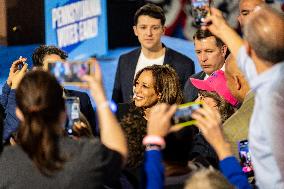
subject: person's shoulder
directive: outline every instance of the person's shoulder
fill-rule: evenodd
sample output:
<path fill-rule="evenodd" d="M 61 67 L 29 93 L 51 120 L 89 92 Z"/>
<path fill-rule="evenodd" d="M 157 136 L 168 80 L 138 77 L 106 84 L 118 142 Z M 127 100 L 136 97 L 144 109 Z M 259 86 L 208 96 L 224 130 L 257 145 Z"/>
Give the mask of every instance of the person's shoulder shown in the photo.
<path fill-rule="evenodd" d="M 117 106 L 117 110 L 116 114 L 118 119 L 121 120 L 125 114 L 126 116 L 127 112 L 128 114 L 130 110 L 133 106 L 133 104 L 131 103 L 118 103 Z"/>
<path fill-rule="evenodd" d="M 62 149 L 64 154 L 75 154 L 79 155 L 80 153 L 80 156 L 88 152 L 90 153 L 93 152 L 93 153 L 103 147 L 100 141 L 96 138 L 91 139 L 82 137 L 78 140 L 76 140 L 66 137 L 63 138 L 61 138 L 60 143 L 61 149 Z"/>
<path fill-rule="evenodd" d="M 197 73 L 196 73 L 189 77 L 192 78 L 199 79 L 203 79 L 205 76 L 206 75 L 205 72 L 201 71 Z"/>
<path fill-rule="evenodd" d="M 1 154 L 0 159 L 1 164 L 6 162 L 6 163 L 8 162 L 19 161 L 19 160 L 24 158 L 25 157 L 25 153 L 23 151 L 19 146 L 15 145 L 16 146 L 8 146 L 4 147 L 4 148 Z"/>
<path fill-rule="evenodd" d="M 168 47 L 166 47 L 166 53 L 168 53 L 168 55 L 172 56 L 177 59 L 180 59 L 194 63 L 193 62 L 188 56 L 187 56 L 179 52 Z"/>
<path fill-rule="evenodd" d="M 137 48 L 136 48 L 132 50 L 121 55 L 120 54 L 120 58 L 123 58 L 121 59 L 126 58 L 132 57 L 139 56 L 140 52 L 141 52 L 141 48 L 139 47 Z"/>

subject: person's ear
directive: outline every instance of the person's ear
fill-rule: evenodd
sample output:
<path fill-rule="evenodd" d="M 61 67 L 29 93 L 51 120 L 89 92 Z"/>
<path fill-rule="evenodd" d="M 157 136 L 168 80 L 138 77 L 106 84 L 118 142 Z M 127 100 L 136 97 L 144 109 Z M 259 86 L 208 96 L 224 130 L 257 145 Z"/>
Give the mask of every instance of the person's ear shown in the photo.
<path fill-rule="evenodd" d="M 222 53 L 222 56 L 225 57 L 227 53 L 228 47 L 225 45 L 223 45 L 221 49 Z"/>
<path fill-rule="evenodd" d="M 23 122 L 24 121 L 24 117 L 22 111 L 17 107 L 16 106 L 16 111 L 15 112 L 18 119 Z"/>
<path fill-rule="evenodd" d="M 133 29 L 135 36 L 138 36 L 137 29 L 137 25 L 136 27 L 134 24 Z"/>
<path fill-rule="evenodd" d="M 236 75 L 234 76 L 233 76 L 235 87 L 238 91 L 239 90 L 241 89 L 241 83 L 240 78 Z"/>
<path fill-rule="evenodd" d="M 162 26 L 162 33 L 164 36 L 166 29 L 166 27 L 164 26 Z"/>
<path fill-rule="evenodd" d="M 160 100 L 162 96 L 162 94 L 160 93 L 158 93 L 158 99 Z"/>
<path fill-rule="evenodd" d="M 239 23 L 240 26 L 242 26 L 242 20 L 241 15 L 238 15 L 237 19 Z"/>

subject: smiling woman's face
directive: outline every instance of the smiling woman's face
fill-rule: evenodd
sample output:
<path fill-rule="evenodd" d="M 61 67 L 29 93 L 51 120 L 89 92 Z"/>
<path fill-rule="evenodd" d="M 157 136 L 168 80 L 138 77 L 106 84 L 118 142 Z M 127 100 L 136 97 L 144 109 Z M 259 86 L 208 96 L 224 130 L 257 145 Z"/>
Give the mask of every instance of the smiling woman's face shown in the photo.
<path fill-rule="evenodd" d="M 134 100 L 135 106 L 140 107 L 146 107 L 144 108 L 150 107 L 156 104 L 158 101 L 160 97 L 160 95 L 156 93 L 155 89 L 154 88 L 155 85 L 153 76 L 151 71 L 145 71 L 141 73 L 136 82 L 134 86 Z"/>

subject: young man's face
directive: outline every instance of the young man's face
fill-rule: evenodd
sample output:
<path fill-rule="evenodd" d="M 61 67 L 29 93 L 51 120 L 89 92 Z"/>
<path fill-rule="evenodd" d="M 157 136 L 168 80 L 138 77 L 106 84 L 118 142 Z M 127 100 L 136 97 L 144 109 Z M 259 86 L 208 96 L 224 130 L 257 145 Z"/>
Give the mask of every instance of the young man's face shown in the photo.
<path fill-rule="evenodd" d="M 65 60 L 61 59 L 61 57 L 59 55 L 55 54 L 51 54 L 49 55 L 45 55 L 45 57 L 43 59 L 43 69 L 47 71 L 48 69 L 48 64 L 49 62 L 51 63 L 58 62 L 62 62 Z"/>
<path fill-rule="evenodd" d="M 163 25 L 162 27 L 161 20 L 159 19 L 153 18 L 149 16 L 143 15 L 142 15 L 138 17 L 137 25 L 133 27 L 135 35 L 137 36 L 140 43 L 142 47 L 148 50 L 155 50 L 161 43 L 161 37 L 164 33 L 165 29 Z"/>
<path fill-rule="evenodd" d="M 200 40 L 196 39 L 194 41 L 196 55 L 197 55 L 199 63 L 203 71 L 208 75 L 212 74 L 215 71 L 221 69 L 224 63 L 225 59 L 226 50 L 226 46 L 222 47 L 218 47 L 216 43 L 216 38 L 213 36 L 211 36 Z"/>

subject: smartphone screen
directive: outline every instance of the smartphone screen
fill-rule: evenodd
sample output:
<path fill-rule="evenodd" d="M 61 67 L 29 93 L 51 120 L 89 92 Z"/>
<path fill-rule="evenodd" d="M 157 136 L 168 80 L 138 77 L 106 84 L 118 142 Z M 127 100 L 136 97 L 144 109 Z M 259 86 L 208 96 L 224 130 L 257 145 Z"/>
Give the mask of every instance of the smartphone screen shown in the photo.
<path fill-rule="evenodd" d="M 188 103 L 179 105 L 175 113 L 172 118 L 172 124 L 176 125 L 185 126 L 194 125 L 196 122 L 191 116 L 194 111 L 202 107 L 202 104 L 198 102 L 192 102 Z"/>
<path fill-rule="evenodd" d="M 60 83 L 64 85 L 78 85 L 82 84 L 83 81 L 81 79 L 82 76 L 86 75 L 90 75 L 92 72 L 92 64 L 89 62 L 56 62 L 52 63 L 48 63 L 48 71 L 55 76 Z"/>
<path fill-rule="evenodd" d="M 239 154 L 241 162 L 241 164 L 243 172 L 247 174 L 247 176 L 253 176 L 253 169 L 251 161 L 251 156 L 248 145 L 248 140 L 241 140 L 243 141 L 239 141 L 238 146 L 239 150 Z"/>
<path fill-rule="evenodd" d="M 65 129 L 68 134 L 68 135 L 72 135 L 73 131 L 73 127 L 74 123 L 80 120 L 79 118 L 80 114 L 80 101 L 79 97 L 66 97 L 65 100 L 66 111 L 68 120 L 67 121 L 67 125 L 66 123 Z"/>
<path fill-rule="evenodd" d="M 205 25 L 202 21 L 202 19 L 206 18 L 210 12 L 210 0 L 191 0 L 192 11 L 192 15 L 194 19 L 194 22 L 196 26 L 200 26 Z"/>

